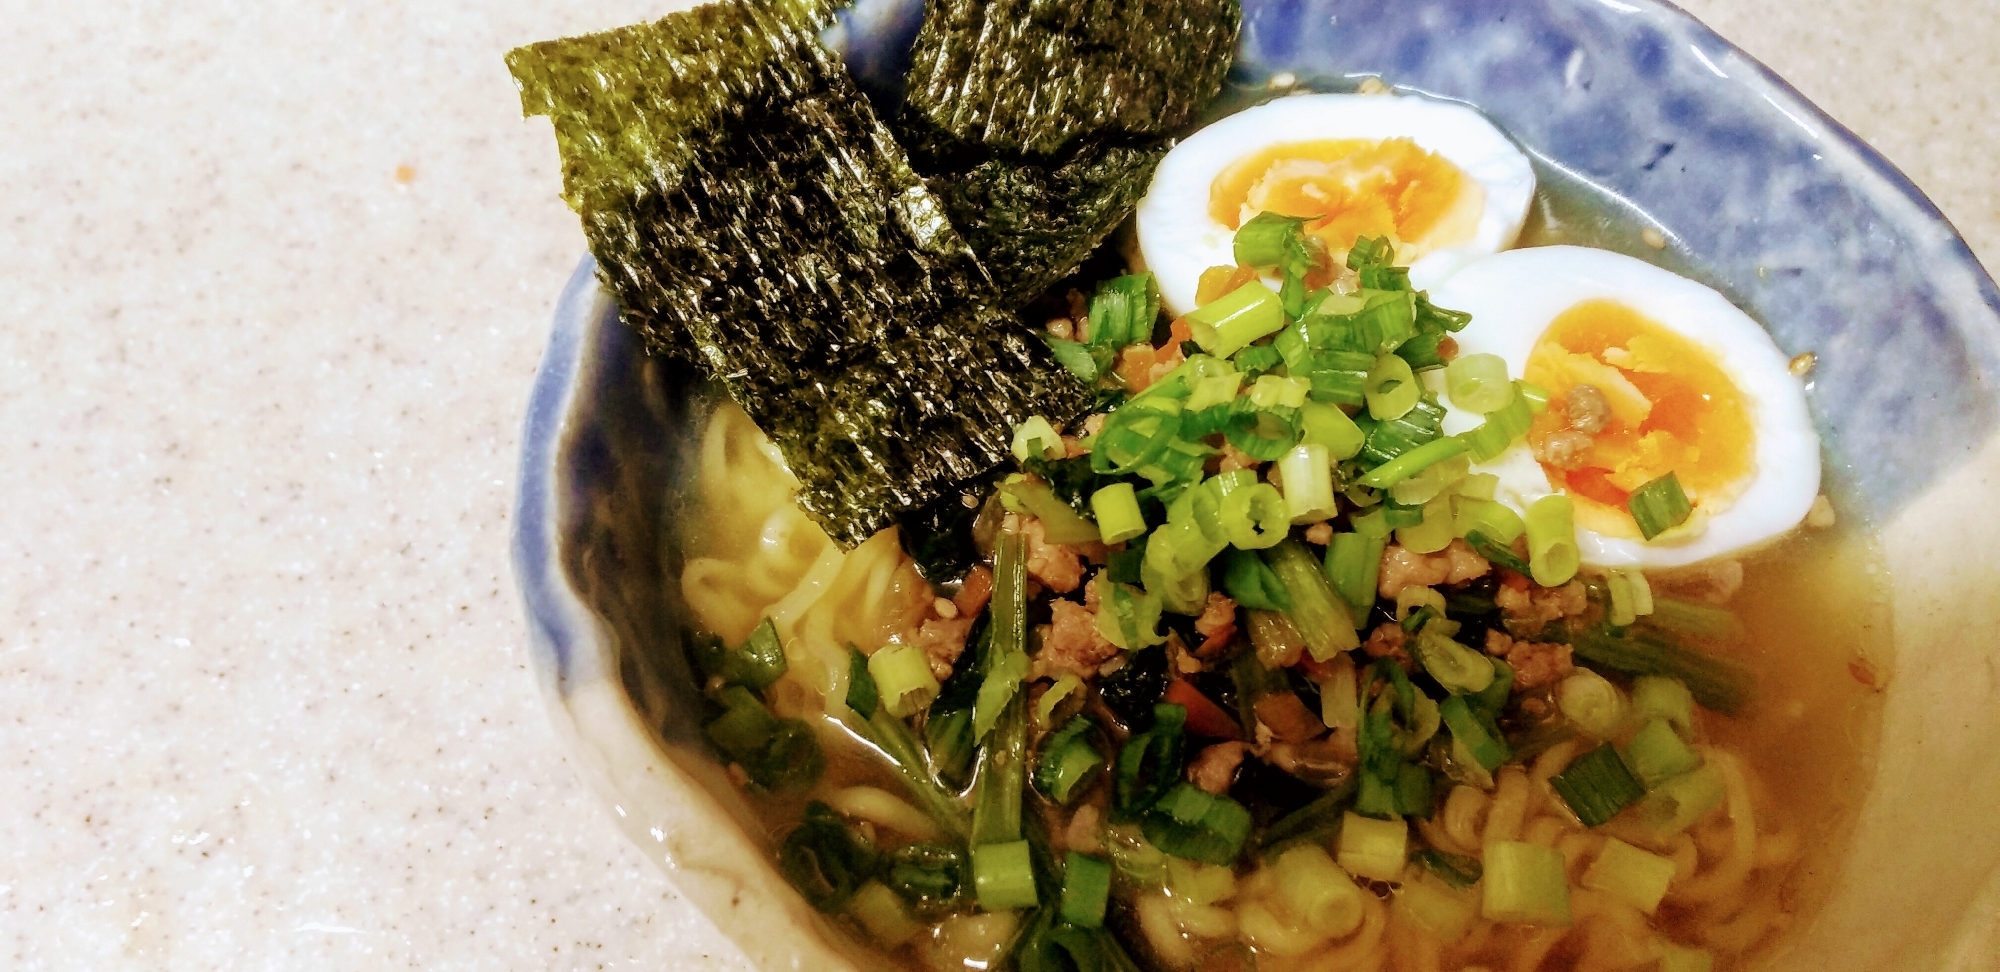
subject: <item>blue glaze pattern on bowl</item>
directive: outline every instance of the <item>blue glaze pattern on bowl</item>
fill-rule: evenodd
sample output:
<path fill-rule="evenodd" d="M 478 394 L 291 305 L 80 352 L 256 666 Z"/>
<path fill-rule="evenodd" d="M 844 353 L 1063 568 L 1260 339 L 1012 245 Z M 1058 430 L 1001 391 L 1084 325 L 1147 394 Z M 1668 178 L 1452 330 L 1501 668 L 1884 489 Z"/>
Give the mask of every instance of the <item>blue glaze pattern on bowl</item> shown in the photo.
<path fill-rule="evenodd" d="M 1880 521 L 1897 512 L 1992 436 L 2000 419 L 1993 379 L 2000 366 L 2000 293 L 1940 212 L 1883 159 L 1751 59 L 1672 6 L 1652 0 L 1250 0 L 1235 80 L 1252 85 L 1279 71 L 1336 89 L 1374 75 L 1401 89 L 1468 102 L 1488 113 L 1551 172 L 1619 196 L 1656 223 L 1672 244 L 1656 257 L 1717 287 L 1765 323 L 1786 350 L 1818 353 L 1810 397 L 1831 455 L 1842 508 Z M 583 706 L 613 689 L 700 796 L 674 800 L 647 824 L 667 863 L 678 868 L 676 827 L 692 842 L 726 843 L 712 828 L 747 819 L 739 798 L 700 764 L 699 695 L 682 652 L 676 526 L 699 420 L 694 375 L 644 355 L 584 259 L 564 292 L 526 418 L 513 547 L 538 673 L 561 722 L 594 757 L 619 748 Z M 894 106 L 921 5 L 912 0 L 864 0 L 829 33 L 877 106 Z M 723 915 L 753 895 L 690 895 L 732 935 L 757 936 L 756 926 Z M 636 816 L 647 804 L 619 774 L 602 772 L 598 784 Z M 745 941 L 755 957 L 769 943 Z"/>

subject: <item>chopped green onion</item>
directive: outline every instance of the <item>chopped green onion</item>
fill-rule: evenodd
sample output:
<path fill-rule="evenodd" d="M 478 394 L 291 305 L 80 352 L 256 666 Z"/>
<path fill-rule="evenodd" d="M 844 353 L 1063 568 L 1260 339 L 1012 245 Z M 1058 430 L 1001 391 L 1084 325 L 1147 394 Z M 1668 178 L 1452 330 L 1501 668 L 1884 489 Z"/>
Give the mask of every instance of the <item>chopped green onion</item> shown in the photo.
<path fill-rule="evenodd" d="M 1564 855 L 1556 849 L 1518 841 L 1491 841 L 1484 848 L 1482 914 L 1488 921 L 1549 926 L 1568 926 L 1572 921 Z"/>
<path fill-rule="evenodd" d="M 1397 881 L 1401 879 L 1407 859 L 1409 828 L 1402 820 L 1378 820 L 1351 812 L 1344 815 L 1336 845 L 1336 856 L 1341 867 L 1355 876 L 1382 881 Z"/>
<path fill-rule="evenodd" d="M 977 897 L 981 908 L 989 913 L 1034 907 L 1039 903 L 1028 840 L 1017 841 L 974 845 L 971 850 L 972 869 Z"/>
<path fill-rule="evenodd" d="M 1523 575 L 1528 575 L 1531 571 L 1531 567 L 1527 560 L 1520 557 L 1508 546 L 1504 546 L 1476 529 L 1465 536 L 1468 545 L 1494 565 L 1508 569 Z"/>
<path fill-rule="evenodd" d="M 822 912 L 835 913 L 844 909 L 856 890 L 879 869 L 879 854 L 874 846 L 846 823 L 830 806 L 818 800 L 807 803 L 802 822 L 781 843 L 778 858 L 779 869 L 812 905 Z"/>
<path fill-rule="evenodd" d="M 1259 339 L 1279 331 L 1286 326 L 1285 309 L 1279 297 L 1259 281 L 1252 280 L 1226 295 L 1185 316 L 1194 339 L 1206 352 L 1225 359 Z"/>
<path fill-rule="evenodd" d="M 1475 459 L 1480 462 L 1486 462 L 1496 458 L 1530 430 L 1533 414 L 1527 397 L 1521 391 L 1525 383 L 1516 381 L 1512 385 L 1514 392 L 1502 406 L 1488 413 L 1485 421 L 1480 426 L 1459 435 L 1470 445 Z"/>
<path fill-rule="evenodd" d="M 1039 415 L 1032 415 L 1015 427 L 1011 449 L 1017 460 L 1061 458 L 1065 449 L 1059 434 L 1047 419 Z"/>
<path fill-rule="evenodd" d="M 877 881 L 868 881 L 850 899 L 846 911 L 883 946 L 893 949 L 903 944 L 924 930 L 925 926 L 912 917 L 902 899 L 885 885 Z"/>
<path fill-rule="evenodd" d="M 1600 630 L 1589 630 L 1576 634 L 1571 643 L 1576 657 L 1593 666 L 1635 675 L 1658 675 L 1672 677 L 1686 686 L 1695 701 L 1715 711 L 1733 715 L 1741 709 L 1754 691 L 1754 674 L 1736 663 L 1698 652 L 1636 627 L 1621 636 Z"/>
<path fill-rule="evenodd" d="M 1143 563 L 1152 573 L 1142 572 L 1142 577 L 1155 576 L 1165 580 L 1177 580 L 1204 569 L 1212 558 L 1228 546 L 1226 537 L 1220 530 L 1219 511 L 1215 525 L 1217 536 L 1211 538 L 1191 515 L 1175 516 L 1170 506 L 1169 521 L 1147 536 Z M 1190 489 L 1174 501 L 1177 506 L 1194 494 L 1206 491 Z"/>
<path fill-rule="evenodd" d="M 1374 355 L 1333 350 L 1305 352 L 1296 363 L 1288 360 L 1287 367 L 1292 377 L 1305 377 L 1312 385 L 1311 397 L 1317 401 L 1332 405 L 1360 406 L 1364 404 L 1367 374 L 1374 366 Z"/>
<path fill-rule="evenodd" d="M 1644 484 L 1629 494 L 1627 507 L 1645 540 L 1651 540 L 1688 519 L 1693 509 L 1674 472 L 1670 471 L 1664 475 Z"/>
<path fill-rule="evenodd" d="M 1480 859 L 1428 848 L 1414 855 L 1415 861 L 1452 888 L 1463 890 L 1478 883 L 1483 873 L 1483 868 Z"/>
<path fill-rule="evenodd" d="M 942 747 L 933 747 L 928 767 L 924 755 L 924 750 L 905 722 L 889 713 L 885 707 L 879 707 L 859 731 L 885 755 L 912 795 L 940 828 L 958 838 L 968 833 L 969 820 L 957 792 L 945 790 L 932 775 L 932 769 L 949 779 L 955 768 L 947 761 L 954 757 Z M 962 743 L 970 748 L 970 710 L 956 710 L 946 718 L 963 717 Z"/>
<path fill-rule="evenodd" d="M 1160 457 L 1180 432 L 1183 418 L 1182 405 L 1178 399 L 1163 396 L 1148 397 L 1127 402 L 1110 413 L 1094 440 L 1091 455 L 1091 470 L 1101 475 L 1124 475 L 1135 471 Z"/>
<path fill-rule="evenodd" d="M 1666 719 L 1654 718 L 1644 723 L 1622 750 L 1624 761 L 1643 786 L 1652 791 L 1668 780 L 1698 768 L 1702 762 L 1700 755 L 1685 743 Z"/>
<path fill-rule="evenodd" d="M 1246 395 L 1231 403 L 1223 429 L 1229 444 L 1249 457 L 1262 461 L 1274 461 L 1298 443 L 1303 431 L 1299 410 L 1295 407 L 1280 404 L 1264 407 Z"/>
<path fill-rule="evenodd" d="M 1442 345 L 1449 336 L 1440 330 L 1426 330 L 1420 326 L 1416 333 L 1402 342 L 1393 353 L 1404 360 L 1414 372 L 1420 374 L 1444 368 L 1448 363 L 1442 355 Z"/>
<path fill-rule="evenodd" d="M 1227 541 L 1240 550 L 1262 549 L 1276 544 L 1288 534 L 1290 523 L 1290 511 L 1283 495 L 1271 484 L 1257 481 L 1255 474 L 1247 470 L 1236 470 L 1208 479 L 1220 496 L 1219 516 Z"/>
<path fill-rule="evenodd" d="M 1337 461 L 1348 459 L 1359 453 L 1367 437 L 1345 412 L 1334 406 L 1308 400 L 1301 408 L 1304 443 L 1326 447 L 1330 458 Z"/>
<path fill-rule="evenodd" d="M 1004 483 L 999 490 L 1004 504 L 1014 512 L 1026 513 L 1042 520 L 1046 539 L 1053 543 L 1073 544 L 1097 542 L 1101 537 L 1097 525 L 1082 516 L 1055 494 L 1047 483 L 1022 478 Z"/>
<path fill-rule="evenodd" d="M 1233 257 L 1238 266 L 1258 268 L 1280 266 L 1295 247 L 1302 245 L 1302 229 L 1307 218 L 1285 216 L 1275 212 L 1263 211 L 1243 223 L 1234 236 Z"/>
<path fill-rule="evenodd" d="M 1244 376 L 1233 371 L 1228 373 L 1202 377 L 1195 384 L 1192 392 L 1184 403 L 1184 410 L 1191 413 L 1231 403 L 1239 393 Z"/>
<path fill-rule="evenodd" d="M 1178 578 L 1170 579 L 1153 560 L 1143 560 L 1141 566 L 1141 581 L 1147 595 L 1158 600 L 1161 611 L 1193 617 L 1198 616 L 1205 610 L 1210 588 L 1210 572 L 1205 569 L 1193 570 Z"/>
<path fill-rule="evenodd" d="M 1274 345 L 1253 345 L 1243 349 L 1233 356 L 1231 361 L 1246 378 L 1253 378 L 1263 375 L 1284 363 L 1282 354 Z"/>
<path fill-rule="evenodd" d="M 1606 743 L 1576 759 L 1563 771 L 1550 779 L 1550 784 L 1586 827 L 1596 827 L 1608 821 L 1626 806 L 1645 796 L 1645 790 L 1631 774 L 1614 748 Z"/>
<path fill-rule="evenodd" d="M 1280 406 L 1291 408 L 1301 408 L 1306 402 L 1310 388 L 1309 384 L 1285 377 L 1274 375 L 1264 375 L 1256 380 L 1247 396 L 1260 408 L 1270 408 Z"/>
<path fill-rule="evenodd" d="M 1141 821 L 1141 828 L 1147 839 L 1171 856 L 1214 865 L 1230 865 L 1238 857 L 1253 825 L 1248 809 L 1227 797 L 1213 795 L 1182 781 L 1159 799 Z"/>
<path fill-rule="evenodd" d="M 724 714 L 708 724 L 704 730 L 709 739 L 734 760 L 745 764 L 756 756 L 778 730 L 779 722 L 755 695 L 741 686 L 729 686 L 718 692 L 716 698 L 725 708 Z"/>
<path fill-rule="evenodd" d="M 1365 267 L 1391 265 L 1394 259 L 1394 249 L 1387 236 L 1370 238 L 1366 237 L 1358 238 L 1350 249 L 1346 258 L 1347 267 L 1358 271 Z"/>
<path fill-rule="evenodd" d="M 879 689 L 868 667 L 869 658 L 850 645 L 849 649 L 850 661 L 849 684 L 844 699 L 846 706 L 863 720 L 871 718 L 879 706 L 880 700 Z"/>
<path fill-rule="evenodd" d="M 1112 870 L 1111 863 L 1103 858 L 1071 852 L 1066 853 L 1060 913 L 1063 920 L 1082 928 L 1098 928 L 1102 926 L 1110 889 Z"/>
<path fill-rule="evenodd" d="M 1160 299 L 1153 275 L 1149 271 L 1110 279 L 1099 283 L 1091 300 L 1089 310 L 1090 333 L 1089 338 L 1092 345 L 1115 349 L 1150 340 L 1159 311 Z"/>
<path fill-rule="evenodd" d="M 1477 532 L 1503 548 L 1509 548 L 1526 530 L 1525 524 L 1520 515 L 1509 506 L 1492 500 L 1467 498 L 1461 494 L 1454 502 L 1455 531 L 1459 536 L 1469 538 Z"/>
<path fill-rule="evenodd" d="M 1300 542 L 1288 539 L 1263 555 L 1287 589 L 1292 605 L 1287 614 L 1306 641 L 1308 651 L 1316 661 L 1327 661 L 1338 653 L 1359 647 L 1353 616 L 1345 601 L 1336 595 L 1318 563 Z"/>
<path fill-rule="evenodd" d="M 1255 553 L 1245 550 L 1233 550 L 1226 555 L 1223 585 L 1225 593 L 1241 607 L 1269 611 L 1286 611 L 1292 606 L 1289 592 L 1273 570 Z"/>
<path fill-rule="evenodd" d="M 1414 296 L 1419 324 L 1434 327 L 1450 333 L 1457 333 L 1470 323 L 1472 316 L 1469 312 L 1457 311 L 1438 307 L 1431 303 L 1426 292 L 1419 292 Z"/>
<path fill-rule="evenodd" d="M 1412 475 L 1390 485 L 1385 492 L 1390 501 L 1403 505 L 1417 505 L 1429 503 L 1443 493 L 1458 495 L 1462 482 L 1469 474 L 1471 458 L 1463 453 L 1466 448 L 1460 439 L 1446 438 L 1430 443 L 1413 452 L 1436 446 L 1441 442 L 1453 443 L 1459 453 L 1431 464 Z M 1390 463 L 1406 460 L 1412 453 L 1406 453 Z"/>
<path fill-rule="evenodd" d="M 1677 867 L 1672 859 L 1638 849 L 1616 838 L 1607 838 L 1597 858 L 1585 872 L 1581 881 L 1583 887 L 1604 892 L 1622 900 L 1648 915 L 1653 914 L 1662 900 Z"/>
<path fill-rule="evenodd" d="M 1106 761 L 1091 744 L 1089 736 L 1095 725 L 1088 717 L 1077 716 L 1050 737 L 1044 745 L 1032 779 L 1035 788 L 1054 802 L 1066 805 L 1078 792 L 1078 786 Z"/>
<path fill-rule="evenodd" d="M 1384 355 L 1390 354 L 1416 334 L 1414 296 L 1407 291 L 1363 290 L 1354 295 L 1363 301 L 1362 309 L 1353 313 L 1337 316 L 1331 321 L 1335 348 Z M 1331 302 L 1323 302 L 1315 314 L 1325 314 Z"/>
<path fill-rule="evenodd" d="M 1515 387 L 1507 375 L 1506 361 L 1498 355 L 1479 353 L 1460 355 L 1446 366 L 1447 393 L 1455 406 L 1466 411 L 1481 414 L 1493 413 L 1508 405 L 1515 397 Z"/>
<path fill-rule="evenodd" d="M 1722 805 L 1726 797 L 1726 787 L 1720 772 L 1712 765 L 1704 765 L 1696 769 L 1665 781 L 1653 789 L 1640 803 L 1638 811 L 1641 822 L 1655 835 L 1665 837 L 1680 833 Z"/>
<path fill-rule="evenodd" d="M 712 673 L 718 675 L 727 683 L 741 685 L 755 691 L 766 689 L 786 673 L 788 665 L 781 643 L 771 619 L 767 617 L 761 621 L 742 645 L 722 653 L 720 662 Z"/>
<path fill-rule="evenodd" d="M 925 742 L 938 778 L 961 789 L 967 781 L 977 747 L 972 730 L 973 711 L 970 707 L 941 712 L 934 706 L 924 725 Z"/>
<path fill-rule="evenodd" d="M 1529 559 L 1533 581 L 1544 587 L 1559 587 L 1572 579 L 1580 565 L 1580 553 L 1576 544 L 1571 500 L 1563 494 L 1553 494 L 1537 499 L 1529 508 L 1525 521 L 1529 547 Z"/>
<path fill-rule="evenodd" d="M 1182 706 L 1160 702 L 1153 707 L 1154 723 L 1152 728 L 1129 739 L 1118 755 L 1114 770 L 1113 787 L 1113 809 L 1116 819 L 1129 820 L 1148 809 L 1171 787 L 1178 781 L 1182 770 L 1186 711 Z"/>
<path fill-rule="evenodd" d="M 1164 605 L 1159 596 L 1136 590 L 1128 585 L 1113 584 L 1100 586 L 1101 599 L 1096 626 L 1107 640 L 1121 648 L 1132 650 L 1162 643 L 1167 639 L 1157 630 Z M 1149 553 L 1158 544 L 1149 544 Z"/>
<path fill-rule="evenodd" d="M 1133 487 L 1129 482 L 1118 482 L 1100 488 L 1092 495 L 1091 504 L 1102 542 L 1109 544 L 1121 543 L 1145 534 L 1148 529 L 1136 499 Z"/>
<path fill-rule="evenodd" d="M 1456 438 L 1447 437 L 1434 440 L 1410 450 L 1371 470 L 1357 481 L 1362 485 L 1374 488 L 1388 488 L 1423 470 L 1468 451 L 1466 443 Z"/>
<path fill-rule="evenodd" d="M 967 864 L 963 852 L 957 848 L 919 843 L 902 846 L 891 854 L 884 882 L 890 889 L 925 913 L 932 914 L 950 908 L 960 894 Z"/>
<path fill-rule="evenodd" d="M 1493 664 L 1487 656 L 1453 640 L 1441 630 L 1443 625 L 1426 625 L 1408 644 L 1415 658 L 1439 685 L 1455 695 L 1478 693 L 1490 685 L 1495 675 Z"/>
<path fill-rule="evenodd" d="M 1684 735 L 1692 731 L 1694 700 L 1691 692 L 1678 680 L 1661 676 L 1643 676 L 1633 680 L 1631 694 L 1635 718 L 1642 720 L 1663 719 Z"/>
<path fill-rule="evenodd" d="M 1442 493 L 1421 506 L 1421 521 L 1414 526 L 1399 528 L 1396 535 L 1398 543 L 1412 552 L 1429 554 L 1444 550 L 1456 538 L 1451 495 Z"/>
<path fill-rule="evenodd" d="M 1353 611 L 1353 616 L 1364 617 L 1375 602 L 1381 558 L 1387 542 L 1386 536 L 1369 536 L 1357 532 L 1335 534 L 1327 549 L 1324 570 L 1334 588 Z"/>
<path fill-rule="evenodd" d="M 1377 421 L 1371 417 L 1357 416 L 1356 422 L 1368 433 L 1360 458 L 1369 466 L 1387 462 L 1407 451 L 1439 438 L 1445 409 L 1429 397 L 1424 395 L 1409 412 L 1400 418 L 1388 421 Z"/>
<path fill-rule="evenodd" d="M 1444 718 L 1444 727 L 1452 731 L 1452 738 L 1466 749 L 1466 753 L 1487 772 L 1494 772 L 1512 756 L 1504 739 L 1486 731 L 1486 727 L 1474 715 L 1464 696 L 1448 696 L 1444 702 L 1438 702 L 1438 714 Z"/>
<path fill-rule="evenodd" d="M 1039 335 L 1050 349 L 1052 356 L 1059 364 L 1086 384 L 1094 384 L 1104 370 L 1090 346 L 1043 332 Z"/>
<path fill-rule="evenodd" d="M 1539 414 L 1546 409 L 1549 401 L 1549 392 L 1540 386 L 1524 381 L 1516 381 L 1517 390 L 1532 414 Z"/>
<path fill-rule="evenodd" d="M 1620 737 L 1630 723 L 1631 708 L 1622 691 L 1608 680 L 1588 669 L 1579 669 L 1562 680 L 1557 687 L 1556 700 L 1563 715 L 1583 733 L 1600 740 L 1608 740 Z"/>
<path fill-rule="evenodd" d="M 1178 578 L 1169 578 L 1158 563 L 1150 559 L 1141 561 L 1140 578 L 1147 595 L 1157 599 L 1161 611 L 1188 616 L 1199 616 L 1205 609 L 1210 589 L 1209 571 L 1205 569 L 1192 570 Z M 1138 623 L 1143 624 L 1143 617 Z"/>
<path fill-rule="evenodd" d="M 1467 698 L 1475 713 L 1485 717 L 1485 724 L 1490 726 L 1509 700 L 1514 678 L 1513 668 L 1505 662 L 1497 658 L 1492 660 L 1494 671 L 1494 680 L 1485 690 Z"/>
<path fill-rule="evenodd" d="M 1332 517 L 1337 511 L 1332 482 L 1332 463 L 1326 446 L 1305 443 L 1292 449 L 1277 461 L 1283 484 L 1283 496 L 1292 524 L 1317 522 Z"/>
<path fill-rule="evenodd" d="M 1464 500 L 1494 501 L 1500 479 L 1496 474 L 1468 472 L 1458 484 L 1455 493 Z"/>
<path fill-rule="evenodd" d="M 1422 397 L 1423 389 L 1408 363 L 1392 353 L 1381 353 L 1377 358 L 1367 377 L 1364 396 L 1371 417 L 1384 421 L 1400 418 L 1409 412 Z"/>
<path fill-rule="evenodd" d="M 1385 545 L 1393 527 L 1389 521 L 1389 511 L 1386 505 L 1380 505 L 1366 512 L 1350 514 L 1349 522 L 1356 533 L 1368 538 L 1383 540 Z M 1418 515 L 1420 523 L 1421 514 L 1420 509 Z"/>

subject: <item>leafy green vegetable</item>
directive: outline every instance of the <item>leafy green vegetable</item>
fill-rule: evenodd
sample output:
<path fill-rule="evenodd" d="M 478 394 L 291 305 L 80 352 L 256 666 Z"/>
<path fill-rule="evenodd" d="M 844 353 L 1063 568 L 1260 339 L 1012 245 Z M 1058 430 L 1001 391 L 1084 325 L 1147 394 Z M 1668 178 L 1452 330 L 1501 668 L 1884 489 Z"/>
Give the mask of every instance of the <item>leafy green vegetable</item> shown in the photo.
<path fill-rule="evenodd" d="M 1032 414 L 1064 423 L 1089 404 L 1089 393 L 1012 314 L 997 303 L 983 270 L 840 63 L 816 39 L 826 11 L 820 4 L 723 0 L 648 24 L 519 48 L 507 56 L 527 114 L 551 117 L 563 159 L 564 197 L 579 214 L 602 279 L 651 350 L 686 357 L 712 373 L 779 447 L 802 485 L 797 502 L 837 540 L 852 545 L 1009 457 L 1009 431 Z"/>

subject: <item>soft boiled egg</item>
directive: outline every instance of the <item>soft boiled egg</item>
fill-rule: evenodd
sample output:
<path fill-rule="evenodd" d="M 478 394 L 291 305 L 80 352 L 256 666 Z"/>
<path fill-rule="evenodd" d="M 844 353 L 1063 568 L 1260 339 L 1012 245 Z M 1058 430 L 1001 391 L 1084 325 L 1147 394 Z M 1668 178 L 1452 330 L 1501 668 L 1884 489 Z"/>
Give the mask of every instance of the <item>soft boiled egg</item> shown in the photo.
<path fill-rule="evenodd" d="M 1519 233 L 1536 184 L 1530 160 L 1490 122 L 1471 107 L 1412 96 L 1319 94 L 1287 97 L 1221 119 L 1180 142 L 1164 157 L 1136 214 L 1142 259 L 1157 279 L 1165 306 L 1176 316 L 1194 310 L 1199 275 L 1210 266 L 1232 266 L 1235 229 L 1262 211 L 1315 219 L 1307 226 L 1339 261 L 1358 238 L 1388 236 L 1418 289 L 1430 288 L 1473 259 L 1507 248 Z"/>
<path fill-rule="evenodd" d="M 1820 489 L 1820 443 L 1808 413 L 1801 382 L 1766 331 L 1719 292 L 1634 258 L 1598 249 L 1554 245 L 1504 252 L 1473 263 L 1431 293 L 1436 305 L 1472 313 L 1472 323 L 1455 336 L 1461 353 L 1490 353 L 1505 359 L 1512 374 L 1549 391 L 1549 406 L 1535 418 L 1527 439 L 1475 471 L 1499 474 L 1498 498 L 1519 509 L 1554 491 L 1571 497 L 1583 563 L 1602 567 L 1670 567 L 1694 563 L 1774 539 L 1801 523 Z M 1629 492 L 1672 471 L 1695 509 L 1683 527 L 1646 541 L 1624 505 Z M 1447 406 L 1446 433 L 1464 432 L 1484 418 Z"/>

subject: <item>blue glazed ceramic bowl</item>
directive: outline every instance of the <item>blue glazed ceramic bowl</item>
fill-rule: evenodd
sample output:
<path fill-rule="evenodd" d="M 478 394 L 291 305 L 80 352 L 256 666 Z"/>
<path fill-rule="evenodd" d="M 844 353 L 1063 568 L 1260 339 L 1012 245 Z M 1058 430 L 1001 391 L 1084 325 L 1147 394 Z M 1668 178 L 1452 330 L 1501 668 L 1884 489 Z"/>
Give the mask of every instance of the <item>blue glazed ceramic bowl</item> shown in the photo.
<path fill-rule="evenodd" d="M 1373 75 L 1400 89 L 1469 102 L 1488 113 L 1535 157 L 1544 185 L 1614 197 L 1669 241 L 1663 251 L 1617 235 L 1596 241 L 1703 279 L 1766 323 L 1783 349 L 1818 354 L 1809 396 L 1828 448 L 1829 487 L 1842 511 L 1878 528 L 1892 577 L 1895 651 L 1877 772 L 1829 903 L 1770 956 L 1770 969 L 2000 969 L 1994 929 L 2000 910 L 2000 759 L 1999 564 L 2000 526 L 1986 513 L 2000 483 L 1995 377 L 2000 366 L 2000 293 L 1941 214 L 1894 167 L 1768 71 L 1673 6 L 1650 0 L 1249 0 L 1235 83 L 1252 88 L 1279 71 L 1334 91 Z M 626 830 L 761 968 L 866 967 L 777 876 L 743 806 L 705 750 L 680 640 L 675 517 L 690 451 L 692 378 L 643 355 L 585 260 L 562 296 L 526 422 L 514 547 L 539 673 L 556 719 Z M 877 103 L 893 103 L 920 7 L 906 0 L 869 2 L 829 35 Z"/>

